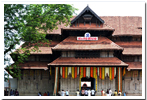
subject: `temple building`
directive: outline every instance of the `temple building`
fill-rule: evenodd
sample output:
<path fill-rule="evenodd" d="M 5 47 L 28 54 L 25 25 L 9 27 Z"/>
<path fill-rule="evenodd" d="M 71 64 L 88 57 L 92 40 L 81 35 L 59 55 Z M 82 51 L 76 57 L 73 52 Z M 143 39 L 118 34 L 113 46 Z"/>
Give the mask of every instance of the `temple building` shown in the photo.
<path fill-rule="evenodd" d="M 28 59 L 25 63 L 20 63 L 22 76 L 20 80 L 18 80 L 18 84 L 17 88 L 20 95 L 32 95 L 36 96 L 40 90 L 42 94 L 45 92 L 49 91 L 51 95 L 55 95 L 64 88 L 65 92 L 68 88 L 69 92 L 69 95 L 76 95 L 75 93 L 77 89 L 81 90 L 83 88 L 96 89 L 96 95 L 100 95 L 102 88 L 105 92 L 110 87 L 113 93 L 115 90 L 123 92 L 127 92 L 128 95 L 142 95 L 142 17 L 138 16 L 99 16 L 87 5 L 80 14 L 71 18 L 71 25 L 67 26 L 67 27 L 62 24 L 58 25 L 58 29 L 48 33 L 46 36 L 47 39 L 52 40 L 49 47 L 44 44 L 38 48 L 42 51 L 40 52 L 32 52 Z M 13 59 L 14 61 L 17 59 Z"/>

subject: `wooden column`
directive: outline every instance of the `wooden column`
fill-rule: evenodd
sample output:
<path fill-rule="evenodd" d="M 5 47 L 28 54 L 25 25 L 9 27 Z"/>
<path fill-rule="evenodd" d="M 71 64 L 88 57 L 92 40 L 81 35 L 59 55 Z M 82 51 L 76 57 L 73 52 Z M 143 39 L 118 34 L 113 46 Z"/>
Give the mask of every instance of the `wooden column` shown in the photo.
<path fill-rule="evenodd" d="M 97 87 L 98 89 L 97 84 L 97 66 L 96 68 L 96 72 L 95 81 L 96 87 L 95 85 L 95 89 L 97 92 Z"/>
<path fill-rule="evenodd" d="M 57 74 L 58 76 L 57 81 L 58 79 L 57 84 L 57 93 L 59 90 L 59 67 L 58 69 L 58 74 Z"/>
<path fill-rule="evenodd" d="M 122 93 L 122 67 L 120 67 L 120 90 Z"/>
<path fill-rule="evenodd" d="M 119 66 L 117 71 L 118 73 L 118 77 L 117 75 L 118 79 L 118 93 L 120 89 L 121 93 L 122 91 L 122 68 L 120 67 Z"/>
<path fill-rule="evenodd" d="M 55 67 L 55 77 L 54 90 L 53 95 L 56 96 L 57 90 L 58 77 L 58 67 Z"/>
<path fill-rule="evenodd" d="M 81 79 L 83 76 L 83 67 L 80 67 L 80 71 L 79 84 L 79 90 L 81 90 Z"/>
<path fill-rule="evenodd" d="M 56 73 L 56 66 L 55 69 L 55 79 L 54 86 L 54 90 L 53 95 L 56 95 L 56 88 L 55 90 L 56 86 L 56 76 L 57 78 Z"/>

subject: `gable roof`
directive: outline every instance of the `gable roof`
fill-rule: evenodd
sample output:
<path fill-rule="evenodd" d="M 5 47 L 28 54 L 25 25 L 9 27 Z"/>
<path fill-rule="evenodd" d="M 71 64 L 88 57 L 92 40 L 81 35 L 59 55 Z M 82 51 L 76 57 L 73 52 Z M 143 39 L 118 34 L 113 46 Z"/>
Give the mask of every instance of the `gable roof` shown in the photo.
<path fill-rule="evenodd" d="M 125 63 L 119 59 L 115 57 L 110 57 L 96 58 L 81 58 L 67 57 L 60 57 L 58 58 L 52 62 L 47 65 L 51 66 L 49 65 L 54 66 L 71 66 L 69 67 L 74 66 L 89 66 L 87 67 L 92 66 L 127 66 L 129 65 Z"/>
<path fill-rule="evenodd" d="M 98 37 L 98 41 L 78 41 L 76 36 L 70 36 L 68 37 L 51 49 L 54 50 L 123 50 L 123 48 L 119 46 L 106 37 L 101 37 L 103 36 Z"/>
<path fill-rule="evenodd" d="M 104 19 L 103 21 L 94 11 L 89 8 L 89 6 L 86 6 L 88 7 L 84 7 L 86 8 L 77 16 L 70 22 L 73 23 L 83 14 L 87 11 L 89 11 L 98 19 L 103 23 L 104 23 Z"/>

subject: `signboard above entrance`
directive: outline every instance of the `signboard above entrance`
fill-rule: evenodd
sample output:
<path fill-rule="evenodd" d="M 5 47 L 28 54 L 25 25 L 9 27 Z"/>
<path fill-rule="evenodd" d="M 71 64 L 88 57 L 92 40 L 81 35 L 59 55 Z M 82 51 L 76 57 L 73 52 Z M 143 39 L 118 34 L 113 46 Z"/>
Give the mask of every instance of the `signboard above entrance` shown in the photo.
<path fill-rule="evenodd" d="M 91 37 L 91 34 L 88 32 L 86 32 L 84 36 L 85 37 L 77 37 L 77 40 L 98 40 L 98 37 Z"/>
<path fill-rule="evenodd" d="M 91 82 L 86 81 L 82 81 L 81 83 L 81 87 L 91 87 Z"/>

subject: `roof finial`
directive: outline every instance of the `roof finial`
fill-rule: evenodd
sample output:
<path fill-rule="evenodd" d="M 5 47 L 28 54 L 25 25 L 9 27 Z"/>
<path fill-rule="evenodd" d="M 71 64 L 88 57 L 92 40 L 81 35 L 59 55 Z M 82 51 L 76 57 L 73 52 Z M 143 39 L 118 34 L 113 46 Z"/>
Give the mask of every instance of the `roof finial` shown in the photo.
<path fill-rule="evenodd" d="M 89 7 L 88 3 L 87 6 Z"/>

